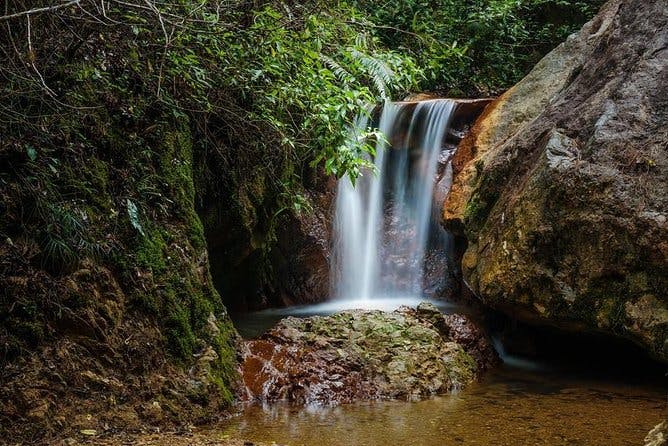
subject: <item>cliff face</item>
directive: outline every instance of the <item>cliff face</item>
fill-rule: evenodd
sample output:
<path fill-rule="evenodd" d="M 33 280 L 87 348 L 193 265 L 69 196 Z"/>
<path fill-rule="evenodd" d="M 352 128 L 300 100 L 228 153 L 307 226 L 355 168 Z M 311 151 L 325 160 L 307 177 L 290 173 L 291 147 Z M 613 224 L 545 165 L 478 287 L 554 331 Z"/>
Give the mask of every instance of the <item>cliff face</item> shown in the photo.
<path fill-rule="evenodd" d="M 596 18 L 543 59 L 527 77 L 490 105 L 463 143 L 454 163 L 456 180 L 443 208 L 445 225 L 468 238 L 469 245 L 462 259 L 466 281 L 485 303 L 526 321 L 576 330 L 589 330 L 632 339 L 657 358 L 668 361 L 668 243 L 668 149 L 668 12 L 663 1 L 615 0 L 608 2 Z"/>

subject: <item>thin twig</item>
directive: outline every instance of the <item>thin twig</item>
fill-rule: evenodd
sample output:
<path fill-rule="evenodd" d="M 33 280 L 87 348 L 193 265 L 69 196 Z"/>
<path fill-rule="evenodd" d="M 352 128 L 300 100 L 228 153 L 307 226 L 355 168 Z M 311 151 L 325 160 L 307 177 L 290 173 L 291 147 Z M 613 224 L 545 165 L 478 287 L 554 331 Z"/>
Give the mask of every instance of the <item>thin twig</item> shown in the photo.
<path fill-rule="evenodd" d="M 36 14 L 44 12 L 52 11 L 80 3 L 81 0 L 71 0 L 71 1 L 58 5 L 48 7 L 36 8 L 29 10 L 23 11 L 8 15 L 0 16 L 0 21 L 3 21 L 22 16 Z"/>
<path fill-rule="evenodd" d="M 55 98 L 55 94 L 51 88 L 47 85 L 41 73 L 38 69 L 35 63 L 36 57 L 35 53 L 32 46 L 31 35 L 31 24 L 30 15 L 27 15 L 27 34 L 28 50 L 29 52 L 28 57 L 31 65 L 34 70 L 38 76 L 42 85 L 48 94 Z"/>
<path fill-rule="evenodd" d="M 403 30 L 399 28 L 391 26 L 383 25 L 378 25 L 373 23 L 367 22 L 361 22 L 353 20 L 349 20 L 344 23 L 359 26 L 366 27 L 370 27 L 378 29 L 385 29 L 413 36 L 423 41 L 427 40 L 426 36 L 421 35 L 410 31 Z M 430 37 L 431 40 L 436 41 L 436 39 Z"/>

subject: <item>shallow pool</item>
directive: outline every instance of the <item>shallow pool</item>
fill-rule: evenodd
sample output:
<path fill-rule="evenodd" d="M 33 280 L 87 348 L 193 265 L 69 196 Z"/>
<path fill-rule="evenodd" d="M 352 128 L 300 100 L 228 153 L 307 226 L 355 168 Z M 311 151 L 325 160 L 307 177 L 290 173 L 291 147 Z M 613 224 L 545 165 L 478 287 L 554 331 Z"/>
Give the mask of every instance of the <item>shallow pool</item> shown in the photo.
<path fill-rule="evenodd" d="M 483 380 L 457 393 L 414 402 L 398 401 L 365 402 L 334 407 L 301 407 L 283 403 L 267 405 L 253 404 L 245 406 L 237 417 L 226 422 L 215 434 L 261 442 L 291 445 L 326 446 L 345 445 L 374 446 L 414 445 L 425 446 L 474 445 L 517 446 L 523 445 L 622 446 L 640 446 L 649 430 L 667 416 L 667 381 L 661 373 L 636 370 L 632 373 L 615 373 L 614 361 L 604 365 L 579 360 L 576 364 L 540 363 L 517 357 L 506 357 L 504 365 L 488 373 Z M 304 316 L 329 313 L 343 309 L 340 303 L 329 303 L 318 306 L 272 310 L 247 315 L 235 322 L 241 333 L 247 336 L 255 336 L 281 318 L 289 315 Z M 443 311 L 450 312 L 462 308 L 440 304 Z M 381 309 L 391 310 L 399 301 L 382 304 Z M 418 304 L 404 300 L 400 303 Z"/>

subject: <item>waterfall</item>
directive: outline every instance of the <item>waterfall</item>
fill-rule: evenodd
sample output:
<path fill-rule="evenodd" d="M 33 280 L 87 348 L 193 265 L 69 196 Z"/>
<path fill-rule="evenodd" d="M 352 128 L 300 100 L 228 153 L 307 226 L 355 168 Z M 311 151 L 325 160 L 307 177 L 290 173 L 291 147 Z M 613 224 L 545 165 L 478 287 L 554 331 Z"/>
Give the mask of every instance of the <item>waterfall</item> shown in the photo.
<path fill-rule="evenodd" d="M 332 265 L 333 295 L 341 299 L 369 299 L 383 297 L 421 297 L 424 288 L 423 279 L 425 251 L 435 224 L 432 206 L 436 175 L 445 136 L 457 104 L 450 100 L 431 100 L 415 103 L 384 103 L 377 126 L 387 139 L 377 143 L 374 163 L 377 173 L 365 170 L 354 186 L 347 175 L 338 181 L 334 226 L 334 260 Z M 366 115 L 359 118 L 351 132 L 351 137 L 356 137 L 370 125 Z"/>

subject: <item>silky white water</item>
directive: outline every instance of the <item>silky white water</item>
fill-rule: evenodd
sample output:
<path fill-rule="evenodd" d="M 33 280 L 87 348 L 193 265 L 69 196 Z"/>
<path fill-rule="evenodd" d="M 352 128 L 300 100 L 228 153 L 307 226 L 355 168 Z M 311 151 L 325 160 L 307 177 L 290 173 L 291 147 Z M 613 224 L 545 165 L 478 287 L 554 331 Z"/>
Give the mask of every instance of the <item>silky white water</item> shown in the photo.
<path fill-rule="evenodd" d="M 423 277 L 425 252 L 434 223 L 432 209 L 436 172 L 445 137 L 456 106 L 452 100 L 431 100 L 417 103 L 384 103 L 377 126 L 386 138 L 378 143 L 373 161 L 377 172 L 365 171 L 354 186 L 348 177 L 341 178 L 338 184 L 334 224 L 334 259 L 332 269 L 333 294 L 340 299 L 372 299 L 392 297 L 421 297 L 423 293 Z M 369 118 L 360 117 L 351 131 L 351 137 L 358 137 L 369 126 Z"/>

